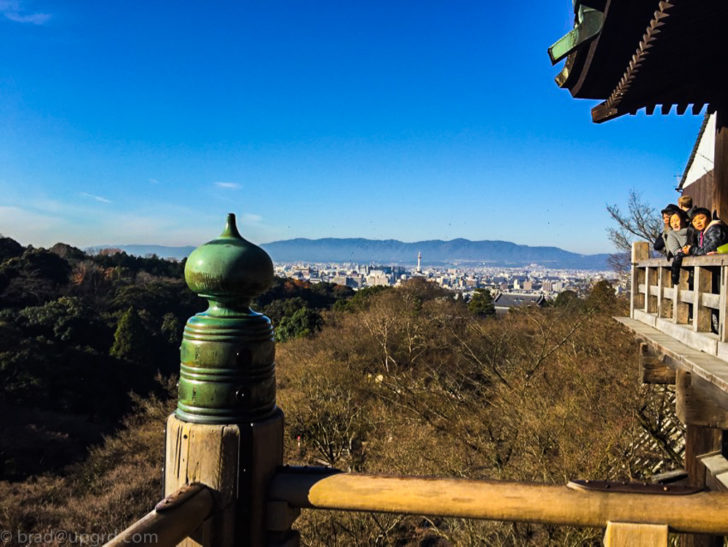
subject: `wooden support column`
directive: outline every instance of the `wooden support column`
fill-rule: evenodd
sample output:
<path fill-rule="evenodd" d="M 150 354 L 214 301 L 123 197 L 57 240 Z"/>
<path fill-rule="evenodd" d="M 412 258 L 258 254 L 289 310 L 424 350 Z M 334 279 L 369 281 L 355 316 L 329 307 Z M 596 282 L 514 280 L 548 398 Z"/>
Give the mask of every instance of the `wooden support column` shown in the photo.
<path fill-rule="evenodd" d="M 693 330 L 696 332 L 711 332 L 711 312 L 710 308 L 704 307 L 702 303 L 702 293 L 711 293 L 712 283 L 712 273 L 709 268 L 694 266 L 694 283 L 693 292 L 694 296 L 693 307 Z"/>
<path fill-rule="evenodd" d="M 640 382 L 646 384 L 674 384 L 676 380 L 676 370 L 666 365 L 647 343 L 640 343 L 639 374 Z"/>
<path fill-rule="evenodd" d="M 706 487 L 706 470 L 700 459 L 701 455 L 720 449 L 722 440 L 722 429 L 728 429 L 728 412 L 724 407 L 726 394 L 705 381 L 681 369 L 677 374 L 677 391 L 676 410 L 678 418 L 686 425 L 685 467 L 690 485 L 698 487 Z M 681 534 L 681 547 L 723 547 L 723 537 L 703 534 Z"/>
<path fill-rule="evenodd" d="M 728 108 L 719 104 L 716 113 L 716 129 L 714 155 L 714 174 L 712 209 L 717 211 L 719 216 L 723 219 L 728 219 Z"/>
<path fill-rule="evenodd" d="M 649 243 L 641 241 L 632 243 L 632 250 L 631 261 L 632 265 L 631 272 L 631 287 L 630 310 L 630 316 L 634 319 L 634 309 L 644 309 L 645 305 L 645 296 L 639 293 L 639 285 L 645 282 L 645 270 L 636 266 L 636 263 L 649 258 Z"/>

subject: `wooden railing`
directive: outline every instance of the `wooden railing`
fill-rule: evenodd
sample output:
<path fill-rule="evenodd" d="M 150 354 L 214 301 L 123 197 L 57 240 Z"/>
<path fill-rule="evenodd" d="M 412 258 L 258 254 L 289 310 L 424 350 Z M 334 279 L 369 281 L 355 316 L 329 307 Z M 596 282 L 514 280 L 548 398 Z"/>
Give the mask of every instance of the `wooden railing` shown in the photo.
<path fill-rule="evenodd" d="M 673 284 L 671 263 L 666 258 L 649 258 L 648 243 L 634 243 L 632 255 L 631 290 L 631 317 L 656 329 L 692 348 L 728 361 L 728 331 L 726 327 L 728 284 L 728 255 L 718 255 L 683 258 L 677 282 Z"/>

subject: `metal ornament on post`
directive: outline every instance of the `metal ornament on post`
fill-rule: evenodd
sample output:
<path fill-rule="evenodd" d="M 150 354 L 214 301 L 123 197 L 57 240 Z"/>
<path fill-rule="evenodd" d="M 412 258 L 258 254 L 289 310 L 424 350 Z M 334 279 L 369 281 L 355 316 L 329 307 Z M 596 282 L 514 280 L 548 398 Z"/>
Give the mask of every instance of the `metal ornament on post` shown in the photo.
<path fill-rule="evenodd" d="M 185 279 L 190 289 L 209 301 L 208 309 L 190 318 L 185 327 L 180 351 L 181 361 L 177 417 L 190 423 L 224 424 L 258 420 L 270 415 L 275 410 L 275 377 L 274 360 L 275 348 L 271 323 L 266 316 L 252 311 L 249 306 L 252 298 L 266 290 L 273 281 L 273 263 L 264 250 L 242 238 L 236 226 L 234 215 L 229 213 L 225 229 L 219 237 L 195 249 L 190 255 L 185 266 Z"/>
<path fill-rule="evenodd" d="M 270 286 L 273 280 L 273 263 L 265 251 L 244 239 L 237 230 L 234 214 L 228 214 L 226 227 L 221 235 L 194 250 L 188 258 L 185 269 L 185 279 L 190 289 L 209 301 L 208 309 L 190 318 L 185 326 L 181 348 L 181 364 L 177 410 L 168 418 L 167 429 L 165 475 L 165 494 L 171 493 L 188 483 L 199 482 L 214 490 L 217 511 L 184 545 L 263 545 L 269 542 L 265 530 L 265 495 L 268 483 L 283 459 L 283 414 L 276 406 L 273 328 L 267 317 L 250 309 L 251 300 Z"/>

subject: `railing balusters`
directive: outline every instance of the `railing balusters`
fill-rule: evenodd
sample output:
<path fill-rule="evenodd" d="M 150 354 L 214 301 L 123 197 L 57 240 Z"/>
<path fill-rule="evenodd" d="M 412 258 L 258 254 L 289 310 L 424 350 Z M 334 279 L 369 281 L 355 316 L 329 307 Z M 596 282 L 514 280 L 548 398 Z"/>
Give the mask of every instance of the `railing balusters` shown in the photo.
<path fill-rule="evenodd" d="M 711 328 L 711 310 L 703 306 L 702 299 L 702 294 L 711 291 L 712 283 L 712 273 L 709 268 L 698 266 L 694 266 L 694 272 L 693 293 L 694 297 L 693 304 L 693 330 L 696 332 L 710 332 Z"/>

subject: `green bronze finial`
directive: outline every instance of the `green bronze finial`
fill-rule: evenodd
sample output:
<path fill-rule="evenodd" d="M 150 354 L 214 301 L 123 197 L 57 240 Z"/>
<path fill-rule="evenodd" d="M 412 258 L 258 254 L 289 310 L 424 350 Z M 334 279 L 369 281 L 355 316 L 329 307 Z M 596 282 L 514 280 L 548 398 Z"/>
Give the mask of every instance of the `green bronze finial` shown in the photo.
<path fill-rule="evenodd" d="M 266 316 L 252 311 L 249 307 L 251 299 L 266 290 L 273 281 L 273 266 L 270 258 L 264 250 L 243 238 L 237 228 L 234 214 L 228 214 L 226 225 L 221 235 L 194 250 L 188 258 L 185 268 L 185 279 L 190 289 L 209 301 L 207 310 L 190 318 L 184 330 L 181 352 L 181 364 L 177 416 L 187 422 L 218 424 L 255 420 L 265 417 L 275 410 L 275 389 L 273 332 L 270 321 Z"/>

